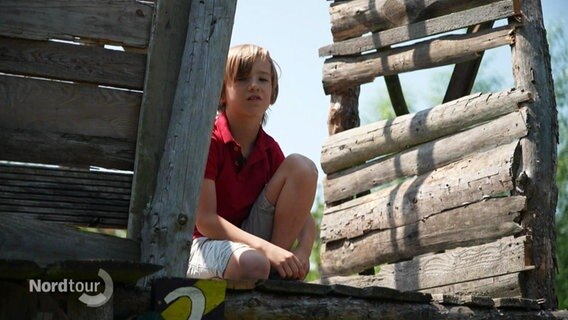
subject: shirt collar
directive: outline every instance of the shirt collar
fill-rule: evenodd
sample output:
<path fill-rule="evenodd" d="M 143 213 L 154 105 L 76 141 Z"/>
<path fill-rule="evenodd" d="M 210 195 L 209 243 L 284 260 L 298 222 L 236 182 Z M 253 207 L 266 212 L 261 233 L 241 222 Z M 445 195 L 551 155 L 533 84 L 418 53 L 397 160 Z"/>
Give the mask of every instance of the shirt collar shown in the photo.
<path fill-rule="evenodd" d="M 226 116 L 225 112 L 221 112 L 218 117 L 216 121 L 216 127 L 220 132 L 224 144 L 228 144 L 232 142 L 233 143 L 238 145 L 231 132 L 228 120 Z M 260 147 L 266 150 L 269 146 L 267 139 L 267 135 L 261 125 L 255 143 L 255 147 Z"/>

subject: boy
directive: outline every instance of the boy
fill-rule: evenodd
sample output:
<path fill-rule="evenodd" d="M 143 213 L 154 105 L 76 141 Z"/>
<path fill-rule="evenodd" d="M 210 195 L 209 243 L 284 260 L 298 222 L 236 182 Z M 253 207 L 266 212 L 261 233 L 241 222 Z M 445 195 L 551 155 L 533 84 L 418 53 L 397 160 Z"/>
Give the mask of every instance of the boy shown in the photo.
<path fill-rule="evenodd" d="M 278 94 L 278 77 L 274 62 L 266 49 L 253 45 L 243 45 L 230 48 L 219 108 L 220 112 L 215 122 L 207 163 L 196 215 L 196 226 L 187 275 L 191 278 L 268 279 L 272 268 L 281 278 L 303 280 L 309 270 L 309 258 L 315 237 L 315 223 L 309 212 L 315 196 L 317 180 L 317 169 L 312 161 L 300 155 L 291 155 L 285 158 L 277 142 L 264 132 L 262 127 L 268 107 L 275 102 Z M 297 245 L 292 251 L 292 246 L 297 239 Z"/>

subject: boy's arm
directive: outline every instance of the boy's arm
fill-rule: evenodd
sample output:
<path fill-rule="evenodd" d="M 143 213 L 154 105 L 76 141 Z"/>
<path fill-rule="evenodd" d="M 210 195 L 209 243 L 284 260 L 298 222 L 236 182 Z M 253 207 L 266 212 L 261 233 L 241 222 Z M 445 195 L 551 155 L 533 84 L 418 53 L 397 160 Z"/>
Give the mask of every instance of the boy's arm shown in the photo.
<path fill-rule="evenodd" d="M 196 226 L 203 235 L 211 239 L 228 240 L 236 242 L 244 243 L 255 249 L 260 251 L 267 257 L 270 262 L 271 266 L 277 270 L 281 277 L 286 278 L 299 278 L 302 270 L 302 261 L 292 253 L 258 237 L 244 231 L 217 214 L 215 182 L 209 179 L 204 179 L 201 189 L 196 216 Z"/>

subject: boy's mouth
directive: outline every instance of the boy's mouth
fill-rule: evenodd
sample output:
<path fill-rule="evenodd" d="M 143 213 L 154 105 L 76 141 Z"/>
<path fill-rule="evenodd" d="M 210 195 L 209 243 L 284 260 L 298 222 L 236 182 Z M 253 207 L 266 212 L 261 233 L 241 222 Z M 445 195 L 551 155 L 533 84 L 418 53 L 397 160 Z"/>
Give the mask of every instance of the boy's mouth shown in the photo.
<path fill-rule="evenodd" d="M 246 100 L 261 100 L 260 96 L 259 96 L 253 95 L 255 96 L 251 96 Z"/>

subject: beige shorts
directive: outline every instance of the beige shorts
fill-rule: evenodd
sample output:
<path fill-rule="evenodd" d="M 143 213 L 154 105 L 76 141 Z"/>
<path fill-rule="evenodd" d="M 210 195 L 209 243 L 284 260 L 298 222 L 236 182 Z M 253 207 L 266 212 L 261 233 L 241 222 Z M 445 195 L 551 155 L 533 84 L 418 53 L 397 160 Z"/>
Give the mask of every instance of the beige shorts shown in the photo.
<path fill-rule="evenodd" d="M 250 249 L 249 245 L 225 240 L 213 240 L 206 237 L 201 237 L 193 240 L 192 244 L 187 273 L 187 278 L 201 279 L 222 278 L 230 258 L 235 253 L 242 250 Z M 246 231 L 268 241 L 271 239 L 275 207 L 267 201 L 265 194 L 265 190 L 263 190 L 255 202 L 248 217 L 243 223 L 241 228 Z"/>

